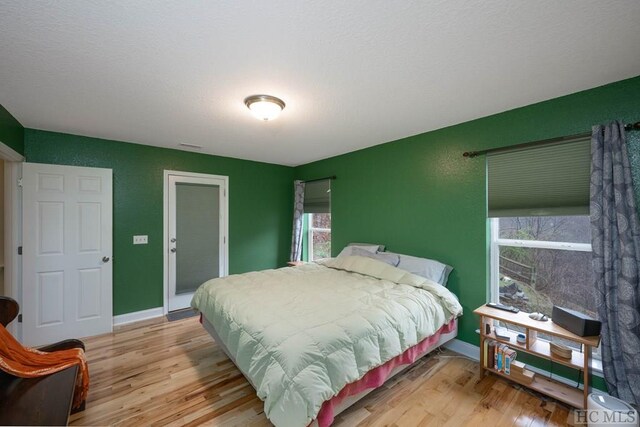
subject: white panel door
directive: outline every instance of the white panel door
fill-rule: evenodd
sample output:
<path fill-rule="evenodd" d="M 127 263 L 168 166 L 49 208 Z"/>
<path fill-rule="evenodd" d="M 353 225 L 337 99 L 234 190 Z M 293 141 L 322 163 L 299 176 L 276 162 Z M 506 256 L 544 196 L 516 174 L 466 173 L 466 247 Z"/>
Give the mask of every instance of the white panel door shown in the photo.
<path fill-rule="evenodd" d="M 36 346 L 70 338 L 79 338 L 112 332 L 112 169 L 76 167 L 30 163 L 23 163 L 23 282 L 22 291 L 23 340 L 26 345 Z"/>

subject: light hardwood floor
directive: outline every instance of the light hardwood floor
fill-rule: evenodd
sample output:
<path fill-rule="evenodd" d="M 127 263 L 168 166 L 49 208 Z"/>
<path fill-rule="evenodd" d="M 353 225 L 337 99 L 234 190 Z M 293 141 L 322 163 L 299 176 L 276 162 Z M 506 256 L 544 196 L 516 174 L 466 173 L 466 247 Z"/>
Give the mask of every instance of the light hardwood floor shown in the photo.
<path fill-rule="evenodd" d="M 248 382 L 203 329 L 196 317 L 168 323 L 164 318 L 123 327 L 114 333 L 85 340 L 91 376 L 91 386 L 86 410 L 71 417 L 72 425 L 171 425 L 266 426 L 270 425 L 263 412 L 263 405 Z M 519 426 L 564 425 L 573 417 L 565 405 L 531 393 L 507 381 L 489 375 L 479 382 L 476 363 L 446 351 L 440 354 L 432 353 L 337 417 L 335 426 L 428 426 L 433 425 L 460 426 L 464 425 Z"/>

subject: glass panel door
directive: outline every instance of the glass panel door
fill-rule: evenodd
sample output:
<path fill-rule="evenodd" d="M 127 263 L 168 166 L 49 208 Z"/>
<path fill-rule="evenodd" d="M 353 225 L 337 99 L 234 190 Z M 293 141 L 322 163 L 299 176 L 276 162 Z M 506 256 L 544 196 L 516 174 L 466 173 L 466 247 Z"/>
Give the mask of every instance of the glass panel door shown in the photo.
<path fill-rule="evenodd" d="M 219 198 L 220 186 L 186 183 L 176 183 L 176 294 L 193 293 L 201 284 L 210 279 L 220 277 L 219 258 L 219 220 L 220 208 Z"/>
<path fill-rule="evenodd" d="M 198 287 L 208 280 L 226 275 L 226 230 L 225 226 L 226 204 L 226 180 L 216 177 L 208 178 L 199 174 L 195 176 L 169 175 L 168 244 L 168 293 L 168 310 L 173 311 L 189 307 L 193 294 Z"/>

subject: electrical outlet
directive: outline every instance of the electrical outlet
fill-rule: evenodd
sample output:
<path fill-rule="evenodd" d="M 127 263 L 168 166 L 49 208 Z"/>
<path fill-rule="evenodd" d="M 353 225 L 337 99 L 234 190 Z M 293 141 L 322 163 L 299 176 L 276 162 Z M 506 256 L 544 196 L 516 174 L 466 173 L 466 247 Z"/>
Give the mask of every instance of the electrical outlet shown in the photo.
<path fill-rule="evenodd" d="M 143 244 L 147 244 L 148 242 L 148 236 L 146 235 L 134 235 L 133 238 L 133 243 L 134 245 Z"/>

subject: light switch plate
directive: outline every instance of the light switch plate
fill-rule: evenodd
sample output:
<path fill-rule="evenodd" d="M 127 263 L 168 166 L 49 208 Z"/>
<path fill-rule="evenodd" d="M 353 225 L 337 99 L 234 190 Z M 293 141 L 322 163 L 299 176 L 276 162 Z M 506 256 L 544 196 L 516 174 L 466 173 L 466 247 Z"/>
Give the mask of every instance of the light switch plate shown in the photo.
<path fill-rule="evenodd" d="M 134 235 L 133 238 L 133 243 L 134 245 L 143 244 L 147 244 L 148 242 L 148 236 L 146 235 Z"/>

